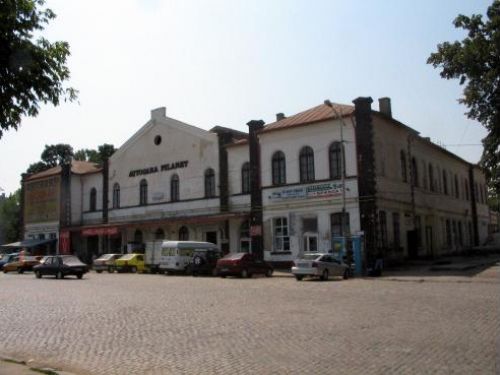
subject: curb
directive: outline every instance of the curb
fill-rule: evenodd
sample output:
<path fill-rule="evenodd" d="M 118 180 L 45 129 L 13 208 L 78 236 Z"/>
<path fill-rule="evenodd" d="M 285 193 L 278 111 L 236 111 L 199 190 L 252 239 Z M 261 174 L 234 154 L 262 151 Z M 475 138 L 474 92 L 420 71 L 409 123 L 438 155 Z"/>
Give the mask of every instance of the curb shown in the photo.
<path fill-rule="evenodd" d="M 31 367 L 28 362 L 16 360 L 11 358 L 0 357 L 0 375 L 34 375 L 38 374 L 51 375 L 76 375 L 71 373 L 64 371 L 56 369 L 44 367 L 37 367 L 35 366 Z"/>

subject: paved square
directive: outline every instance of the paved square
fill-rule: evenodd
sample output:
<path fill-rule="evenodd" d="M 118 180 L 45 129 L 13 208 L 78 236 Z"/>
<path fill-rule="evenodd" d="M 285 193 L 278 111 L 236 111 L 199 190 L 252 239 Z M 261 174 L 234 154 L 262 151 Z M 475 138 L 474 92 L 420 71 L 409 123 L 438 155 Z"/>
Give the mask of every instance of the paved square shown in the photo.
<path fill-rule="evenodd" d="M 499 372 L 498 341 L 500 330 L 500 267 L 496 266 L 479 273 L 462 276 L 386 277 L 375 279 L 334 280 L 329 282 L 307 281 L 297 282 L 287 274 L 249 279 L 127 274 L 87 273 L 82 281 L 72 278 L 57 280 L 48 277 L 38 280 L 31 274 L 0 274 L 0 355 L 65 369 L 78 374 L 390 374 L 495 374 Z"/>

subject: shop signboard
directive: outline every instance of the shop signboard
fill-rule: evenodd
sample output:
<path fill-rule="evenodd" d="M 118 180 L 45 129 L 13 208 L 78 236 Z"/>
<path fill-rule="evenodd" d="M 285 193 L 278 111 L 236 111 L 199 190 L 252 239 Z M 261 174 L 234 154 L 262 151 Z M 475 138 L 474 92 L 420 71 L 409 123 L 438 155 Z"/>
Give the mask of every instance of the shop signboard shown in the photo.
<path fill-rule="evenodd" d="M 291 187 L 273 191 L 269 197 L 272 200 L 306 199 L 328 197 L 342 197 L 343 183 L 335 183 L 329 182 L 325 183 L 311 185 L 307 186 Z"/>

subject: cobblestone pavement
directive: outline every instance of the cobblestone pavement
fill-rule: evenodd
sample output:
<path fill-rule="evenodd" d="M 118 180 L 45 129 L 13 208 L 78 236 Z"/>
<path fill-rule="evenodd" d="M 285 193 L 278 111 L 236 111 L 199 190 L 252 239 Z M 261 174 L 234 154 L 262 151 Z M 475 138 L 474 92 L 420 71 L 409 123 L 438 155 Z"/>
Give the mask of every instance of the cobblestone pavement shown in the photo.
<path fill-rule="evenodd" d="M 333 280 L 326 282 L 308 280 L 297 282 L 287 274 L 251 279 L 125 274 L 87 274 L 82 281 L 71 277 L 60 281 L 49 277 L 38 280 L 31 274 L 0 274 L 0 355 L 81 374 L 400 374 L 498 374 L 500 370 L 498 339 L 500 335 L 500 268 L 498 264 L 476 274 L 405 277 L 401 275 L 370 279 Z"/>

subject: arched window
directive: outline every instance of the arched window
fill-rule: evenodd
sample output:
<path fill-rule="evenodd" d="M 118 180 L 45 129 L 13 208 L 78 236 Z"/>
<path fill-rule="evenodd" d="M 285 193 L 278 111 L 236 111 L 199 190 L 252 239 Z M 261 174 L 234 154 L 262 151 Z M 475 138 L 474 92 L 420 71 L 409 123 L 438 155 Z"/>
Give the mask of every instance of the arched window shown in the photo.
<path fill-rule="evenodd" d="M 207 198 L 211 198 L 216 196 L 215 185 L 215 174 L 213 169 L 210 168 L 205 171 L 205 197 Z"/>
<path fill-rule="evenodd" d="M 408 181 L 407 176 L 407 169 L 406 154 L 404 150 L 401 150 L 400 154 L 401 170 L 401 175 L 403 183 Z"/>
<path fill-rule="evenodd" d="M 189 232 L 187 227 L 183 226 L 179 229 L 179 241 L 188 241 L 189 239 Z"/>
<path fill-rule="evenodd" d="M 432 164 L 429 164 L 428 167 L 429 181 L 429 185 L 430 191 L 435 191 L 434 176 L 434 172 Z"/>
<path fill-rule="evenodd" d="M 250 177 L 250 166 L 249 162 L 245 162 L 242 167 L 241 172 L 242 193 L 245 194 L 250 193 L 251 188 Z"/>
<path fill-rule="evenodd" d="M 240 252 L 246 252 L 250 253 L 251 251 L 251 243 L 250 228 L 250 224 L 248 219 L 241 224 L 240 229 Z"/>
<path fill-rule="evenodd" d="M 170 194 L 170 200 L 174 202 L 179 201 L 179 178 L 177 174 L 175 174 L 171 177 Z"/>
<path fill-rule="evenodd" d="M 444 169 L 442 172 L 443 186 L 444 194 L 447 195 L 448 195 L 448 186 L 447 177 L 447 173 Z"/>
<path fill-rule="evenodd" d="M 92 188 L 90 192 L 90 196 L 89 209 L 91 211 L 96 211 L 96 205 L 97 197 L 97 193 L 95 188 Z"/>
<path fill-rule="evenodd" d="M 340 179 L 342 175 L 342 169 L 343 162 L 342 147 L 340 142 L 335 142 L 330 145 L 329 150 L 329 155 L 330 177 L 332 179 Z"/>
<path fill-rule="evenodd" d="M 148 199 L 148 185 L 146 180 L 144 178 L 140 183 L 140 199 L 139 204 L 142 205 L 147 205 Z"/>
<path fill-rule="evenodd" d="M 286 162 L 284 153 L 282 151 L 278 151 L 273 154 L 272 159 L 272 185 L 281 185 L 286 183 Z"/>
<path fill-rule="evenodd" d="M 418 187 L 419 185 L 418 168 L 417 163 L 415 158 L 412 158 L 411 167 L 411 177 L 413 186 Z"/>
<path fill-rule="evenodd" d="M 165 238 L 164 230 L 162 228 L 158 228 L 155 232 L 155 238 L 156 240 L 160 240 Z"/>
<path fill-rule="evenodd" d="M 301 149 L 299 156 L 300 182 L 309 182 L 314 181 L 315 177 L 314 168 L 314 153 L 311 147 L 306 146 Z"/>
<path fill-rule="evenodd" d="M 119 208 L 120 206 L 120 185 L 117 183 L 116 182 L 113 186 L 113 201 L 112 199 L 113 208 Z"/>

